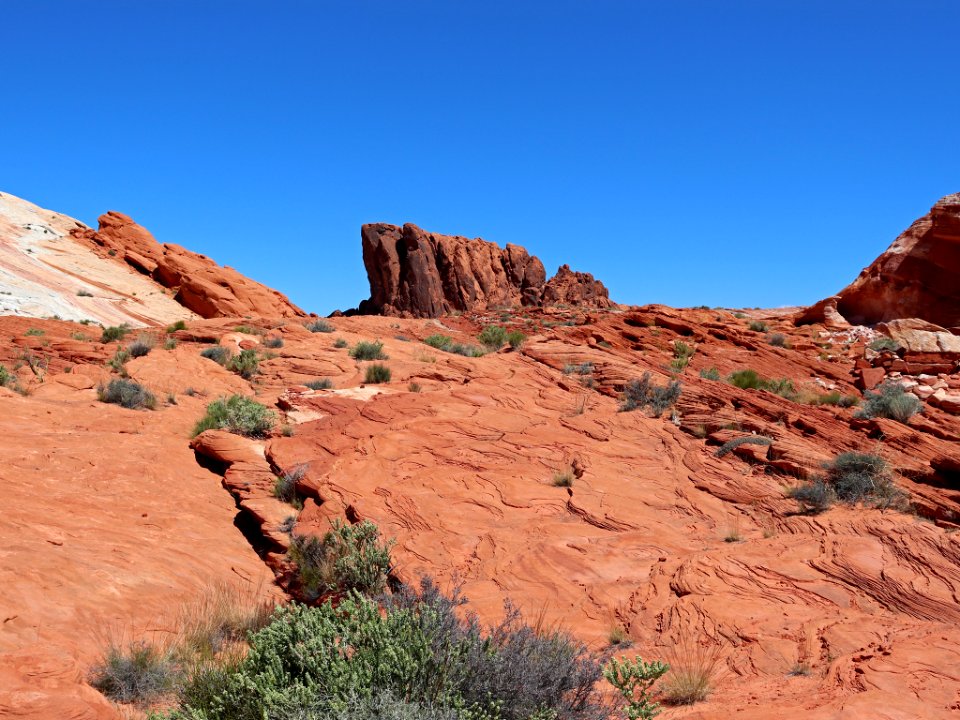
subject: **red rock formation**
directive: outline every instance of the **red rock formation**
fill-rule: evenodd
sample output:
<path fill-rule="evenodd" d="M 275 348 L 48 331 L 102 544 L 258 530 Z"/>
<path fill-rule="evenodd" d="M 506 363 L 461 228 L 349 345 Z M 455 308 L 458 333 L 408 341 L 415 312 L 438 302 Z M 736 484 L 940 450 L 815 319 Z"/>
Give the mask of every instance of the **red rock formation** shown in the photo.
<path fill-rule="evenodd" d="M 833 298 L 818 303 L 799 316 L 799 322 L 822 322 L 834 307 L 839 315 L 854 324 L 871 324 L 901 318 L 920 318 L 947 328 L 960 326 L 960 234 L 960 193 L 945 196 L 936 203 L 928 214 L 916 221 L 850 285 Z"/>
<path fill-rule="evenodd" d="M 231 268 L 220 266 L 210 259 L 174 244 L 159 244 L 150 232 L 125 215 L 111 211 L 99 217 L 99 229 L 77 228 L 71 233 L 75 239 L 125 264 L 150 277 L 164 287 L 176 290 L 175 298 L 180 304 L 206 318 L 251 315 L 266 317 L 290 317 L 305 316 L 305 312 L 293 304 L 282 294 L 244 276 Z"/>
<path fill-rule="evenodd" d="M 412 224 L 401 227 L 387 224 L 369 224 L 362 227 L 363 256 L 371 288 L 371 298 L 361 303 L 360 313 L 416 317 L 437 317 L 451 311 L 481 311 L 498 307 L 533 306 L 560 302 L 595 307 L 611 307 L 606 288 L 589 274 L 575 273 L 564 265 L 548 284 L 542 262 L 523 248 L 509 243 L 503 250 L 495 242 L 429 233 Z"/>

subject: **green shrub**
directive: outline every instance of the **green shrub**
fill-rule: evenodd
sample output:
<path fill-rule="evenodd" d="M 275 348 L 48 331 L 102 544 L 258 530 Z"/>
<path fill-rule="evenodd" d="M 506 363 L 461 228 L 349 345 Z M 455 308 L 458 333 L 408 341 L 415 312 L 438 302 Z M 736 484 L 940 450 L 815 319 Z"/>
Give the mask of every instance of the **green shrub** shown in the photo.
<path fill-rule="evenodd" d="M 441 334 L 433 334 L 424 339 L 424 343 L 436 349 L 445 350 L 452 342 L 452 338 Z"/>
<path fill-rule="evenodd" d="M 797 500 L 803 510 L 807 512 L 818 513 L 827 510 L 836 499 L 835 494 L 830 486 L 821 478 L 817 478 L 810 482 L 787 489 L 787 496 Z"/>
<path fill-rule="evenodd" d="M 331 529 L 321 539 L 314 536 L 296 536 L 292 538 L 289 554 L 291 561 L 296 565 L 300 583 L 306 597 L 315 598 L 322 594 L 335 591 L 353 590 L 370 595 L 378 594 L 384 590 L 390 566 L 390 549 L 393 543 L 381 541 L 379 530 L 375 524 L 366 520 L 355 525 L 344 524 L 335 519 Z"/>
<path fill-rule="evenodd" d="M 369 342 L 371 341 L 359 341 L 350 351 L 350 356 L 355 359 L 363 361 L 370 360 L 384 360 L 389 358 L 383 352 L 383 343 L 379 341 Z"/>
<path fill-rule="evenodd" d="M 563 373 L 566 374 L 577 374 L 583 376 L 592 375 L 594 371 L 594 366 L 592 362 L 585 362 L 580 364 L 569 363 L 564 366 Z"/>
<path fill-rule="evenodd" d="M 659 704 L 651 700 L 650 696 L 652 688 L 669 670 L 669 666 L 659 661 L 647 663 L 638 656 L 633 659 L 621 658 L 612 658 L 603 669 L 603 676 L 617 691 L 625 702 L 625 713 L 629 720 L 649 720 L 659 714 Z"/>
<path fill-rule="evenodd" d="M 758 332 L 767 332 L 769 328 L 766 322 L 755 320 L 749 321 L 748 327 L 751 331 Z"/>
<path fill-rule="evenodd" d="M 854 418 L 867 419 L 879 417 L 891 419 L 905 424 L 913 415 L 922 411 L 922 402 L 918 397 L 906 391 L 903 385 L 897 382 L 886 381 L 874 391 L 865 392 L 863 406 L 854 414 Z"/>
<path fill-rule="evenodd" d="M 452 343 L 443 349 L 447 351 L 447 352 L 473 358 L 481 357 L 486 353 L 483 349 L 477 346 L 469 345 L 458 343 Z"/>
<path fill-rule="evenodd" d="M 859 398 L 854 395 L 843 395 L 838 390 L 834 390 L 820 395 L 811 403 L 817 405 L 832 405 L 846 408 L 854 406 L 859 403 Z"/>
<path fill-rule="evenodd" d="M 876 351 L 887 351 L 896 353 L 902 348 L 894 339 L 887 337 L 879 337 L 871 342 L 869 345 L 869 349 Z"/>
<path fill-rule="evenodd" d="M 194 429 L 193 435 L 195 436 L 208 429 L 220 429 L 251 437 L 262 437 L 273 427 L 276 419 L 275 413 L 257 401 L 240 395 L 233 395 L 228 398 L 220 398 L 210 403 L 203 418 L 199 420 Z"/>
<path fill-rule="evenodd" d="M 177 338 L 167 337 L 164 343 L 164 349 L 169 351 L 175 349 L 178 345 Z"/>
<path fill-rule="evenodd" d="M 638 408 L 644 408 L 648 407 L 653 411 L 654 417 L 658 417 L 667 409 L 676 403 L 680 396 L 682 388 L 680 383 L 675 380 L 663 386 L 653 384 L 650 372 L 645 372 L 640 379 L 631 381 L 624 389 L 621 400 L 620 411 L 632 411 Z"/>
<path fill-rule="evenodd" d="M 106 403 L 118 404 L 125 408 L 132 409 L 146 408 L 152 410 L 156 408 L 156 400 L 154 395 L 148 390 L 139 384 L 128 380 L 120 379 L 112 379 L 107 386 L 99 385 L 97 391 L 99 400 Z"/>
<path fill-rule="evenodd" d="M 101 339 L 101 343 L 107 343 L 120 340 L 126 336 L 130 330 L 129 326 L 125 324 L 118 326 L 105 327 L 102 332 Z"/>
<path fill-rule="evenodd" d="M 13 383 L 16 379 L 14 375 L 8 371 L 4 365 L 0 364 L 0 387 L 6 387 Z"/>
<path fill-rule="evenodd" d="M 332 389 L 333 385 L 331 380 L 326 378 L 322 378 L 305 383 L 306 386 L 312 390 Z"/>
<path fill-rule="evenodd" d="M 163 696 L 171 691 L 180 675 L 179 670 L 171 654 L 164 652 L 144 642 L 135 642 L 124 648 L 112 643 L 101 661 L 92 670 L 89 684 L 111 699 L 123 703 L 147 704 Z"/>
<path fill-rule="evenodd" d="M 705 379 L 717 381 L 721 379 L 721 375 L 716 367 L 711 367 L 709 370 L 700 370 L 700 377 Z"/>
<path fill-rule="evenodd" d="M 738 447 L 745 444 L 753 444 L 767 446 L 772 445 L 772 439 L 764 436 L 750 435 L 733 439 L 725 443 L 715 452 L 715 456 L 719 458 L 728 454 Z"/>
<path fill-rule="evenodd" d="M 234 328 L 234 331 L 240 333 L 250 335 L 261 335 L 265 334 L 264 329 L 255 326 L 247 325 L 241 325 Z"/>
<path fill-rule="evenodd" d="M 305 326 L 310 332 L 317 333 L 330 333 L 334 332 L 334 327 L 326 321 L 322 319 L 318 319 L 313 322 L 309 323 Z"/>
<path fill-rule="evenodd" d="M 734 371 L 728 378 L 728 382 L 736 387 L 743 389 L 750 389 L 767 390 L 791 400 L 797 399 L 797 392 L 791 380 L 785 378 L 775 379 L 762 378 L 756 371 L 750 369 Z"/>
<path fill-rule="evenodd" d="M 280 476 L 276 478 L 274 485 L 273 492 L 274 497 L 284 502 L 289 503 L 298 509 L 302 509 L 303 505 L 303 500 L 299 495 L 297 491 L 297 485 L 305 476 L 308 469 L 308 464 L 300 464 L 295 466 Z"/>
<path fill-rule="evenodd" d="M 787 338 L 784 334 L 780 333 L 775 333 L 768 336 L 767 341 L 771 346 L 785 348 L 789 348 L 789 344 Z"/>
<path fill-rule="evenodd" d="M 389 382 L 391 378 L 391 373 L 390 368 L 380 363 L 376 363 L 366 367 L 365 382 L 371 384 L 377 384 Z"/>
<path fill-rule="evenodd" d="M 178 331 L 186 330 L 187 326 L 185 321 L 181 319 L 166 327 L 166 332 L 169 334 Z"/>
<path fill-rule="evenodd" d="M 45 331 L 41 329 L 37 328 L 30 328 L 24 332 L 25 336 L 41 336 L 45 335 Z"/>
<path fill-rule="evenodd" d="M 232 356 L 232 354 L 228 348 L 218 345 L 206 348 L 199 353 L 204 358 L 212 360 L 223 366 L 225 366 Z"/>
<path fill-rule="evenodd" d="M 845 452 L 840 454 L 831 462 L 825 466 L 825 474 L 808 483 L 788 490 L 788 495 L 798 501 L 803 509 L 810 512 L 820 512 L 829 508 L 834 501 L 854 504 L 863 503 L 878 507 L 904 509 L 907 504 L 907 495 L 896 487 L 889 466 L 883 458 L 874 454 L 854 452 Z"/>
<path fill-rule="evenodd" d="M 518 350 L 522 348 L 525 343 L 527 338 L 525 334 L 518 330 L 513 330 L 507 333 L 506 338 L 507 342 L 513 350 Z"/>
<path fill-rule="evenodd" d="M 680 372 L 686 368 L 695 352 L 695 348 L 682 341 L 678 340 L 674 342 L 674 358 L 670 364 L 671 369 L 676 372 Z"/>
<path fill-rule="evenodd" d="M 127 348 L 130 357 L 135 358 L 146 356 L 154 348 L 154 341 L 150 336 L 142 335 L 137 340 L 130 344 Z"/>
<path fill-rule="evenodd" d="M 504 345 L 507 340 L 507 332 L 502 326 L 488 325 L 478 334 L 478 339 L 481 344 L 490 350 L 494 351 L 498 350 Z"/>
<path fill-rule="evenodd" d="M 243 378 L 249 380 L 259 373 L 259 367 L 260 359 L 257 353 L 254 349 L 243 349 L 239 355 L 234 356 L 228 360 L 225 367 L 229 370 L 239 375 Z"/>
<path fill-rule="evenodd" d="M 348 344 L 346 340 L 342 338 L 337 338 L 334 343 L 334 347 L 340 349 L 344 348 L 348 346 Z"/>

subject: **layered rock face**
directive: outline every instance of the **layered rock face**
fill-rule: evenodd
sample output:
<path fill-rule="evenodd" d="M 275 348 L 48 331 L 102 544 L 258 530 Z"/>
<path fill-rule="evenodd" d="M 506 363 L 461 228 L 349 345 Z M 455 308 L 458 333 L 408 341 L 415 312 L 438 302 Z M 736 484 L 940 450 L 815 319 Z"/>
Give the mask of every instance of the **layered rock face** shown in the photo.
<path fill-rule="evenodd" d="M 410 223 L 402 227 L 379 223 L 363 225 L 361 232 L 364 260 L 371 288 L 371 297 L 360 304 L 360 314 L 379 314 L 410 317 L 437 317 L 451 311 L 485 310 L 500 307 L 528 306 L 533 307 L 554 303 L 565 303 L 600 308 L 612 306 L 606 288 L 589 274 L 575 273 L 564 265 L 548 283 L 543 263 L 520 246 L 509 244 L 502 250 L 495 242 L 429 233 Z"/>
<path fill-rule="evenodd" d="M 85 227 L 75 228 L 71 234 L 75 239 L 148 276 L 164 287 L 176 290 L 175 300 L 190 310 L 205 318 L 251 315 L 270 317 L 298 317 L 307 314 L 281 293 L 245 277 L 231 268 L 220 266 L 209 258 L 174 244 L 157 242 L 151 233 L 127 216 L 117 212 L 111 211 L 99 217 L 99 227 L 97 231 Z"/>
<path fill-rule="evenodd" d="M 916 221 L 850 285 L 833 298 L 821 301 L 802 316 L 801 321 L 821 321 L 834 311 L 851 323 L 868 325 L 900 318 L 919 318 L 947 328 L 960 326 L 960 193 L 945 196 L 935 204 L 929 213 Z"/>

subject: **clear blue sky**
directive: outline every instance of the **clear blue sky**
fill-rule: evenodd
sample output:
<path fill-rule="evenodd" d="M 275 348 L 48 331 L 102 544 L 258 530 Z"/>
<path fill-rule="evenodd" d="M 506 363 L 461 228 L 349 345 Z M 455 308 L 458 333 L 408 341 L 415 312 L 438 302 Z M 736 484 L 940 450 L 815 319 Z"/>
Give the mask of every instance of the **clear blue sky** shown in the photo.
<path fill-rule="evenodd" d="M 94 224 L 110 208 L 130 214 L 163 241 L 179 243 L 283 291 L 308 310 L 322 313 L 353 306 L 368 294 L 358 235 L 361 222 L 414 222 L 429 230 L 521 244 L 542 258 L 550 274 L 563 262 L 597 275 L 620 302 L 682 305 L 771 306 L 810 303 L 841 288 L 942 195 L 960 190 L 960 2 L 943 1 L 739 0 L 417 1 L 268 2 L 181 0 L 6 0 L 1 3 L 3 88 L 0 189 Z"/>

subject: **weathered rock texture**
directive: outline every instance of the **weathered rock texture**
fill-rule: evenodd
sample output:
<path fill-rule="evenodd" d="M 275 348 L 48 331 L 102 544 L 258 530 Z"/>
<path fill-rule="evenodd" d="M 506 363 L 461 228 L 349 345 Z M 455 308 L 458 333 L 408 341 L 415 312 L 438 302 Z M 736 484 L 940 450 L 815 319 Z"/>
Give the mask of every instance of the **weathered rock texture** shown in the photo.
<path fill-rule="evenodd" d="M 851 323 L 868 325 L 900 318 L 920 318 L 947 328 L 960 327 L 960 193 L 945 196 L 936 203 L 928 214 L 916 221 L 850 285 L 836 296 L 819 302 L 800 316 L 800 322 L 829 320 L 836 324 L 836 313 Z"/>
<path fill-rule="evenodd" d="M 127 216 L 117 212 L 111 211 L 99 217 L 99 228 L 96 232 L 86 227 L 77 228 L 72 231 L 73 237 L 89 246 L 151 278 L 162 286 L 176 291 L 174 299 L 185 307 L 205 318 L 251 315 L 266 317 L 290 317 L 305 316 L 304 311 L 292 304 L 286 296 L 246 277 L 231 268 L 220 266 L 206 256 L 194 253 L 178 245 L 157 242 L 151 233 Z"/>
<path fill-rule="evenodd" d="M 543 263 L 520 246 L 509 244 L 502 250 L 495 242 L 429 233 L 412 224 L 401 226 L 377 223 L 364 225 L 361 231 L 364 260 L 371 288 L 371 297 L 360 304 L 360 313 L 415 317 L 438 317 L 451 311 L 481 311 L 494 308 L 566 303 L 598 308 L 611 307 L 606 288 L 589 274 L 575 273 L 564 265 L 548 283 Z"/>

